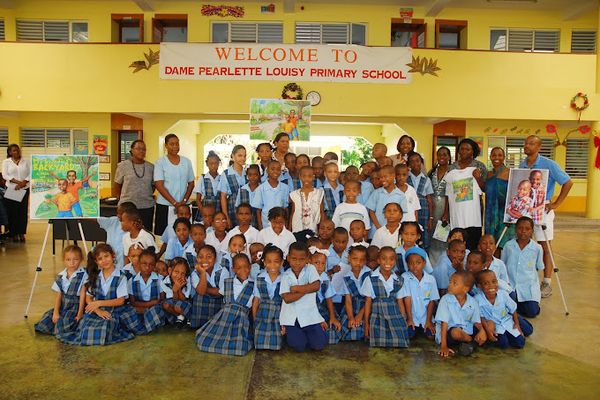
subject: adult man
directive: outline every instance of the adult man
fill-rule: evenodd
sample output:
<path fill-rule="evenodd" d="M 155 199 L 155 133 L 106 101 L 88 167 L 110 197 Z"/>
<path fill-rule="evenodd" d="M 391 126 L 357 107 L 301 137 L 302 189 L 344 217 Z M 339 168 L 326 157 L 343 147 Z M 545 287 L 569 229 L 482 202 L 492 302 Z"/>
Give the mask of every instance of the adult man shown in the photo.
<path fill-rule="evenodd" d="M 541 291 L 542 297 L 549 297 L 552 293 L 551 282 L 552 266 L 549 243 L 553 238 L 553 230 L 554 210 L 564 201 L 573 185 L 572 181 L 568 174 L 554 161 L 539 154 L 542 142 L 538 136 L 532 135 L 526 138 L 524 146 L 524 152 L 528 157 L 520 163 L 519 168 L 538 169 L 545 169 L 549 170 L 549 176 L 545 208 L 547 213 L 546 220 L 546 227 L 545 236 L 541 226 L 535 225 L 534 237 L 543 248 L 544 267 L 544 276 L 541 286 Z M 552 201 L 555 185 L 557 183 L 562 186 L 559 194 L 555 201 Z"/>

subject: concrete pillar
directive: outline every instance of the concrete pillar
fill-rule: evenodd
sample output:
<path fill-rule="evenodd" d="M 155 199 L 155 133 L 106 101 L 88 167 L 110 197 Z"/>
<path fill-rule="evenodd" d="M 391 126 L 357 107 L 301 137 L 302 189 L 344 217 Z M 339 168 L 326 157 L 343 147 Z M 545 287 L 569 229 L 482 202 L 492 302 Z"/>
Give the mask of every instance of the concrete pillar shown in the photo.
<path fill-rule="evenodd" d="M 588 160 L 587 194 L 586 203 L 587 201 L 586 210 L 586 218 L 595 219 L 600 219 L 600 169 L 595 168 L 595 162 L 597 150 L 594 144 L 593 134 L 589 141 Z M 594 131 L 600 132 L 600 122 L 595 122 L 591 125 Z"/>

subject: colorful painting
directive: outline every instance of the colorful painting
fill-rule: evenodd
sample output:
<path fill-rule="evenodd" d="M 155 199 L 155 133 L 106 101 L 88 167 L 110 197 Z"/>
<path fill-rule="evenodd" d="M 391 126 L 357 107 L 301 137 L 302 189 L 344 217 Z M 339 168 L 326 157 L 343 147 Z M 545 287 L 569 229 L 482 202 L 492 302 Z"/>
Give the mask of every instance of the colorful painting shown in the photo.
<path fill-rule="evenodd" d="M 453 191 L 455 195 L 455 202 L 458 203 L 466 201 L 470 201 L 473 200 L 473 180 L 472 176 L 467 178 L 458 180 L 452 182 L 453 187 Z"/>
<path fill-rule="evenodd" d="M 31 193 L 30 200 L 30 218 L 35 219 L 61 219 L 84 218 L 99 218 L 98 156 L 83 155 L 79 156 L 71 155 L 32 155 Z"/>
<path fill-rule="evenodd" d="M 107 155 L 108 147 L 108 136 L 104 135 L 94 135 L 93 138 L 93 147 L 94 153 L 92 154 L 99 155 Z"/>
<path fill-rule="evenodd" d="M 549 170 L 545 169 L 511 169 L 510 171 L 505 209 L 504 223 L 515 223 L 521 216 L 531 217 L 535 225 L 541 225 L 545 224 L 546 213 L 545 209 L 547 188 L 548 188 Z"/>
<path fill-rule="evenodd" d="M 77 155 L 88 155 L 89 153 L 88 140 L 86 139 L 75 139 L 74 142 L 74 154 Z"/>
<path fill-rule="evenodd" d="M 272 141 L 277 134 L 284 132 L 288 134 L 291 140 L 296 141 L 306 141 L 310 140 L 310 130 L 311 106 L 309 101 L 301 100 L 257 99 L 252 99 L 250 105 L 250 139 L 255 140 Z"/>

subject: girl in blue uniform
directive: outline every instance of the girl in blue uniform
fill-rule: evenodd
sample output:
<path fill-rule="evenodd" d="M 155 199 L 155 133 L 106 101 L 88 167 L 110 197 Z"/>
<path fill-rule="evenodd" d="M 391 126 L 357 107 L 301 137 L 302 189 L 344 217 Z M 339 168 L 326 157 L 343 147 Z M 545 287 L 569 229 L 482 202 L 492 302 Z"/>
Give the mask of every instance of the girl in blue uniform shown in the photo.
<path fill-rule="evenodd" d="M 365 336 L 369 341 L 370 347 L 409 347 L 409 339 L 405 319 L 406 314 L 402 300 L 396 297 L 402 285 L 401 279 L 393 271 L 396 261 L 396 254 L 394 248 L 386 246 L 381 249 L 378 257 L 379 268 L 371 273 L 370 277 L 364 280 L 360 292 L 365 298 L 365 319 L 364 324 Z"/>
<path fill-rule="evenodd" d="M 317 304 L 319 312 L 324 319 L 327 327 L 328 344 L 337 344 L 341 339 L 341 326 L 338 315 L 334 307 L 333 299 L 336 294 L 330 279 L 326 271 L 327 257 L 324 250 L 320 250 L 313 246 L 310 250 L 311 254 L 310 262 L 316 269 L 320 279 L 320 287 L 317 293 Z"/>
<path fill-rule="evenodd" d="M 197 329 L 205 324 L 221 309 L 223 302 L 223 298 L 219 290 L 219 286 L 222 274 L 228 277 L 228 272 L 219 265 L 215 266 L 217 255 L 214 246 L 206 245 L 200 249 L 197 259 L 197 264 L 190 277 L 192 288 L 192 308 L 190 316 L 190 324 L 193 329 Z"/>
<path fill-rule="evenodd" d="M 233 261 L 232 261 L 234 256 L 238 254 L 246 252 L 246 238 L 244 234 L 238 234 L 229 238 L 228 248 L 228 252 L 224 253 L 221 253 L 221 259 L 220 263 L 221 267 L 231 273 Z"/>
<path fill-rule="evenodd" d="M 267 246 L 262 253 L 262 263 L 264 266 L 264 270 L 258 274 L 255 282 L 254 291 L 254 297 L 252 307 L 252 312 L 254 323 L 254 345 L 255 349 L 272 350 L 281 350 L 283 340 L 279 320 L 282 299 L 279 292 L 283 265 L 283 254 L 282 250 L 275 246 Z"/>
<path fill-rule="evenodd" d="M 83 285 L 87 280 L 87 272 L 80 266 L 84 256 L 81 250 L 78 246 L 69 245 L 63 251 L 63 262 L 65 269 L 58 274 L 51 288 L 56 294 L 54 307 L 46 312 L 35 326 L 37 332 L 55 335 L 68 333 L 76 330 L 77 324 L 83 313 L 83 309 L 80 309 L 80 295 Z"/>
<path fill-rule="evenodd" d="M 198 209 L 198 214 L 201 216 L 202 208 L 207 205 L 213 205 L 218 213 L 220 210 L 220 205 L 218 189 L 220 183 L 221 175 L 218 174 L 218 169 L 220 165 L 221 161 L 220 157 L 211 149 L 205 161 L 209 171 L 199 178 L 193 191 L 196 195 L 196 201 Z"/>
<path fill-rule="evenodd" d="M 189 280 L 190 269 L 186 260 L 179 257 L 177 257 L 170 261 L 168 269 L 168 275 L 162 282 L 161 289 L 165 298 L 161 306 L 165 312 L 165 318 L 167 323 L 180 327 L 183 327 L 186 320 L 189 316 L 191 308 L 190 300 L 191 294 L 191 288 Z"/>
<path fill-rule="evenodd" d="M 131 327 L 137 328 L 137 318 L 132 308 L 123 306 L 128 296 L 127 285 L 127 279 L 121 271 L 116 269 L 114 261 L 115 253 L 108 244 L 99 244 L 88 254 L 87 271 L 89 280 L 85 286 L 85 313 L 80 321 L 78 328 L 75 332 L 63 335 L 58 335 L 59 339 L 69 344 L 88 345 L 107 345 L 133 339 L 135 335 L 130 331 Z M 128 331 L 121 325 L 129 327 Z"/>
<path fill-rule="evenodd" d="M 254 282 L 249 280 L 250 268 L 250 261 L 246 254 L 237 254 L 233 259 L 233 268 L 234 276 L 224 279 L 220 292 L 224 299 L 224 304 L 220 311 L 212 317 L 210 321 L 199 329 L 196 333 L 196 342 L 200 351 L 230 355 L 236 355 L 241 356 L 246 354 L 253 348 L 253 335 L 250 325 L 249 314 L 253 299 Z"/>
<path fill-rule="evenodd" d="M 244 146 L 240 145 L 235 145 L 231 154 L 231 164 L 221 175 L 218 189 L 220 197 L 221 210 L 227 218 L 229 230 L 237 225 L 237 221 L 235 213 L 235 204 L 240 187 L 246 184 L 246 177 L 244 169 L 244 165 L 246 161 L 246 150 Z"/>
<path fill-rule="evenodd" d="M 367 248 L 361 245 L 352 245 L 349 250 L 348 261 L 351 269 L 343 274 L 343 284 L 339 293 L 344 296 L 344 307 L 341 313 L 342 335 L 342 340 L 349 341 L 364 340 L 364 331 L 363 327 L 365 298 L 359 291 L 363 283 L 370 275 L 371 269 L 366 266 L 367 262 Z"/>
<path fill-rule="evenodd" d="M 405 263 L 405 255 L 408 250 L 414 247 L 419 247 L 418 243 L 422 236 L 422 231 L 419 223 L 412 221 L 406 221 L 401 223 L 400 230 L 399 228 L 400 244 L 396 249 L 397 257 L 397 266 L 398 270 L 396 272 L 400 275 L 408 270 Z M 426 256 L 425 263 L 425 272 L 430 274 L 434 271 L 428 256 Z"/>
<path fill-rule="evenodd" d="M 164 300 L 165 296 L 161 289 L 162 278 L 154 270 L 156 262 L 156 256 L 154 248 L 143 250 L 139 258 L 140 270 L 136 276 L 130 281 L 129 288 L 129 299 L 130 305 L 134 308 L 140 325 L 136 334 L 146 334 L 151 332 L 161 326 L 165 324 L 165 315 L 161 303 Z"/>

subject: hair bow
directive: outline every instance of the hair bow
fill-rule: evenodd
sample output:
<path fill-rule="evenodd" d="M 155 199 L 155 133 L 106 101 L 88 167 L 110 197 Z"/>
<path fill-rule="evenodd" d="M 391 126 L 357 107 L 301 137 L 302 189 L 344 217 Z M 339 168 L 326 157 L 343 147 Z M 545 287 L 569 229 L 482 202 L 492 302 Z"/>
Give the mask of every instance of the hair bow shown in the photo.
<path fill-rule="evenodd" d="M 259 251 L 256 253 L 256 257 L 259 259 L 262 259 L 263 253 L 263 251 Z"/>
<path fill-rule="evenodd" d="M 330 254 L 328 250 L 320 249 L 315 246 L 311 246 L 309 249 L 309 251 L 312 255 L 313 254 L 317 253 L 325 255 L 327 258 Z"/>
<path fill-rule="evenodd" d="M 362 241 L 360 242 L 355 242 L 351 245 L 349 246 L 353 248 L 356 247 L 360 246 L 367 247 L 368 247 L 368 244 L 366 242 Z"/>

